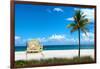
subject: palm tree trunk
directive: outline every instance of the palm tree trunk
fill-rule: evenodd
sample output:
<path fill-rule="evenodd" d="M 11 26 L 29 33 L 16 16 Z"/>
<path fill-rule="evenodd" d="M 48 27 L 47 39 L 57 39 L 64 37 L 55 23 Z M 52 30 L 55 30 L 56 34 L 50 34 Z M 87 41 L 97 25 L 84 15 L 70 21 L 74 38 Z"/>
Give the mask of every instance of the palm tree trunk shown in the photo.
<path fill-rule="evenodd" d="M 78 55 L 80 59 L 80 29 L 78 29 L 78 33 L 79 41 L 79 46 Z"/>

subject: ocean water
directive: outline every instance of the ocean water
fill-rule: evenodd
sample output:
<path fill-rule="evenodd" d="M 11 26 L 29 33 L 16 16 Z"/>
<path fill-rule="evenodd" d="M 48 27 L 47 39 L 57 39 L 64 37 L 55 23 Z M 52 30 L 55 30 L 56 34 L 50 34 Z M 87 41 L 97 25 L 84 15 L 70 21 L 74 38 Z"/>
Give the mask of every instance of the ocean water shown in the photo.
<path fill-rule="evenodd" d="M 43 46 L 43 50 L 71 50 L 78 49 L 80 47 L 77 45 L 45 45 L 47 46 Z M 24 51 L 28 48 L 26 46 L 15 46 L 15 51 Z M 81 45 L 81 49 L 94 49 L 94 45 Z"/>

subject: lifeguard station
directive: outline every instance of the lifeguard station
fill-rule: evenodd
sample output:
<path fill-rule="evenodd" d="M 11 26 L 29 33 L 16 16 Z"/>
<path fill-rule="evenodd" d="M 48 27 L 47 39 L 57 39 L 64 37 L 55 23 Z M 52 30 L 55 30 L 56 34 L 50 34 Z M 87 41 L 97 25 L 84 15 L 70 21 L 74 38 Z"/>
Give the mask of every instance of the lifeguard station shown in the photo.
<path fill-rule="evenodd" d="M 39 53 L 44 57 L 44 54 L 42 53 L 43 49 L 43 47 L 39 41 L 40 40 L 34 39 L 33 39 L 29 41 L 28 40 L 27 45 L 26 56 L 26 60 L 28 58 L 28 54 L 32 54 L 30 55 L 35 56 L 34 54 Z"/>
<path fill-rule="evenodd" d="M 39 40 L 33 39 L 27 42 L 27 53 L 37 53 L 42 52 L 43 48 L 44 47 L 40 44 Z"/>

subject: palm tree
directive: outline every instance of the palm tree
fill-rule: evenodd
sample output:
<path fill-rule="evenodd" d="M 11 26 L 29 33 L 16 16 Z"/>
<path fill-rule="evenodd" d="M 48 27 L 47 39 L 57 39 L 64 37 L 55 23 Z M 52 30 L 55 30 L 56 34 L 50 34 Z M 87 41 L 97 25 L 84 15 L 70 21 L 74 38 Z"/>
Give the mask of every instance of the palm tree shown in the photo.
<path fill-rule="evenodd" d="M 79 48 L 78 55 L 80 59 L 80 32 L 86 33 L 85 34 L 87 37 L 87 32 L 90 30 L 88 29 L 89 19 L 85 17 L 87 16 L 80 10 L 75 10 L 75 15 L 73 17 L 74 21 L 66 26 L 68 27 L 66 28 L 71 28 L 71 33 L 76 32 L 74 31 L 78 31 L 78 38 L 79 42 L 78 40 L 79 44 L 78 42 L 79 46 Z"/>

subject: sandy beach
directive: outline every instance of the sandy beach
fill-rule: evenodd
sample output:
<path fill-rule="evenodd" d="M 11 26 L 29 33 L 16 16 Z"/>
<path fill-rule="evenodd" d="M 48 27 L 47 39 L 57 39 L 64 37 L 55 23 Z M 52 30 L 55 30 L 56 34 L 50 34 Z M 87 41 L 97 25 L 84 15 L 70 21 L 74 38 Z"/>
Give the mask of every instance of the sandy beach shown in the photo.
<path fill-rule="evenodd" d="M 55 58 L 72 58 L 76 56 L 78 56 L 78 50 L 46 50 L 48 51 L 44 51 L 41 53 L 33 53 L 29 54 L 31 53 L 26 54 L 26 51 L 23 51 L 15 52 L 15 61 L 18 60 L 38 60 L 42 59 Z M 82 49 L 81 52 L 81 56 L 92 56 L 90 57 L 94 58 L 94 49 Z"/>

